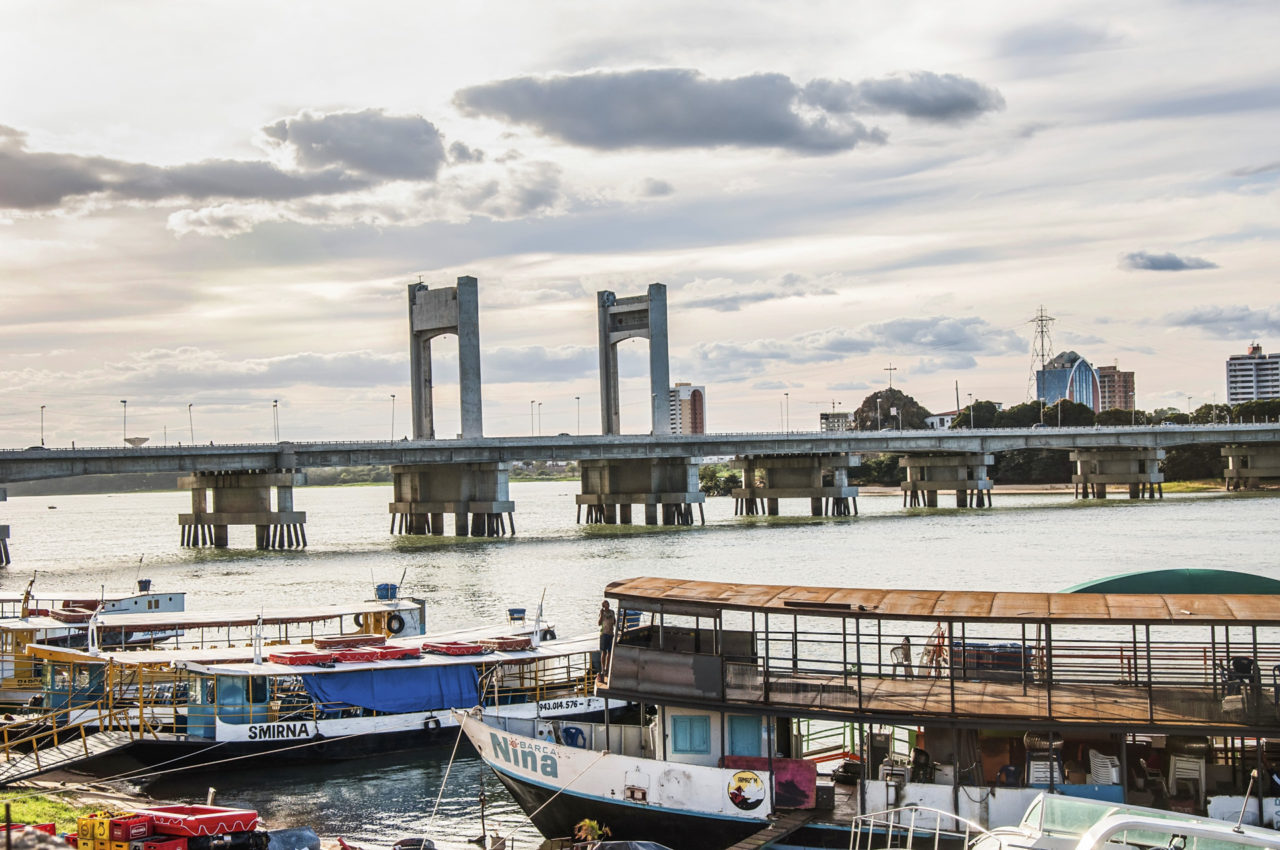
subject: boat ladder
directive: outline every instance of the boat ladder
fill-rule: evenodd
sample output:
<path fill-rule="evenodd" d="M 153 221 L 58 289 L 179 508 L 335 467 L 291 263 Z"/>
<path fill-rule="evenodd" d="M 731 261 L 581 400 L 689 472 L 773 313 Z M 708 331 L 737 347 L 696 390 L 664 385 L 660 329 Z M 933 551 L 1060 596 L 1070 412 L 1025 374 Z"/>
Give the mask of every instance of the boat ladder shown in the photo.
<path fill-rule="evenodd" d="M 924 806 L 907 806 L 855 816 L 852 821 L 849 847 L 853 850 L 884 850 L 889 847 L 898 850 L 912 850 L 920 849 L 939 850 L 941 841 L 961 842 L 966 848 L 972 840 L 990 833 L 984 827 L 946 811 Z M 951 822 L 954 826 L 949 829 L 943 829 L 944 822 Z"/>

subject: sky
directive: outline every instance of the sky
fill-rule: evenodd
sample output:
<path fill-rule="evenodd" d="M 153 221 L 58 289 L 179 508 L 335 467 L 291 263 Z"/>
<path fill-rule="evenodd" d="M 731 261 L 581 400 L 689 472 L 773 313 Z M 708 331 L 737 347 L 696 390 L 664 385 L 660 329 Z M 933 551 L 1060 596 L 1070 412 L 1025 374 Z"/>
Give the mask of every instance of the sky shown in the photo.
<path fill-rule="evenodd" d="M 1017 405 L 1031 395 L 1033 317 L 1041 305 L 1052 318 L 1052 348 L 1135 373 L 1140 409 L 1225 401 L 1225 359 L 1254 341 L 1280 351 L 1280 146 L 1280 11 L 1272 0 L 1134 2 L 529 2 L 74 2 L 9 0 L 0 42 L 0 447 L 118 445 L 126 434 L 160 443 L 399 438 L 411 432 L 407 285 L 450 286 L 463 274 L 478 278 L 485 434 L 600 433 L 596 291 L 638 296 L 654 281 L 668 286 L 671 379 L 705 386 L 709 431 L 815 428 L 819 411 L 850 409 L 889 381 L 935 412 L 979 398 Z M 622 431 L 649 432 L 646 341 L 623 343 Z M 448 336 L 434 342 L 437 434 L 458 431 L 456 343 Z"/>

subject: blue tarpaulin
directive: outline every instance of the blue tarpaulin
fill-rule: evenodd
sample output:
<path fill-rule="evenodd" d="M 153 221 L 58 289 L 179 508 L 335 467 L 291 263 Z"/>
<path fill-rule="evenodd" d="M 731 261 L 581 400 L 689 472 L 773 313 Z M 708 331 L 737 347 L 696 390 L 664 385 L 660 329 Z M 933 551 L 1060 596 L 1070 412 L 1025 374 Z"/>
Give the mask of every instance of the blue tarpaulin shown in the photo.
<path fill-rule="evenodd" d="M 390 713 L 398 713 L 449 708 L 467 708 L 478 704 L 477 669 L 469 664 L 433 667 L 372 669 L 324 674 L 307 674 L 300 677 L 312 699 L 329 707 L 352 706 Z"/>

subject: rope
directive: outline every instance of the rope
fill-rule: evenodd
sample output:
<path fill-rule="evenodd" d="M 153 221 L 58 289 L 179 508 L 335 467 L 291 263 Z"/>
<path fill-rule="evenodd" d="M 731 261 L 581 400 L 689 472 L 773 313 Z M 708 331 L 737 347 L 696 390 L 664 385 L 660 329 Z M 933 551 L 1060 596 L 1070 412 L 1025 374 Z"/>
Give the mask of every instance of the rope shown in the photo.
<path fill-rule="evenodd" d="M 599 753 L 594 760 L 583 769 L 574 779 L 558 790 L 540 806 L 527 816 L 532 824 L 532 819 L 561 794 L 568 790 L 576 781 L 587 773 L 600 759 L 609 754 L 607 750 Z M 504 842 L 513 842 L 517 829 L 510 832 L 501 840 Z"/>
<path fill-rule="evenodd" d="M 441 800 L 450 775 L 451 769 L 454 762 L 463 731 L 462 724 L 459 722 L 458 732 L 448 764 L 429 819 L 427 826 L 429 830 L 433 823 Z"/>

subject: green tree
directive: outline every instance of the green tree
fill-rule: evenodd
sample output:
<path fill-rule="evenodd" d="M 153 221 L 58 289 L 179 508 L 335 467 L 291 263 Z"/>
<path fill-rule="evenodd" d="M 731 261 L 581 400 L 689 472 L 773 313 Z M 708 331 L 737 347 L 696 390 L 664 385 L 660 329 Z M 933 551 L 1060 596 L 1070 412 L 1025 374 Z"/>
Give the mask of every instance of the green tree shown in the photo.
<path fill-rule="evenodd" d="M 1003 484 L 1029 484 L 1062 483 L 1070 482 L 1073 469 L 1067 451 L 1050 449 L 1020 449 L 996 453 L 995 462 L 989 473 L 993 481 Z"/>
<path fill-rule="evenodd" d="M 899 465 L 901 455 L 883 453 L 874 455 L 864 455 L 860 466 L 850 469 L 849 475 L 852 482 L 885 486 L 897 486 L 900 482 L 905 481 L 906 473 Z"/>
<path fill-rule="evenodd" d="M 1041 401 L 1036 400 L 1027 403 L 1016 405 L 997 412 L 995 419 L 995 427 L 1004 428 L 1025 428 L 1037 423 L 1041 422 L 1044 406 Z"/>
<path fill-rule="evenodd" d="M 951 429 L 988 428 L 997 427 L 998 416 L 1000 412 L 996 403 L 992 401 L 975 400 L 971 405 L 967 406 L 956 416 L 951 425 Z M 973 424 L 970 424 L 971 416 Z"/>
<path fill-rule="evenodd" d="M 1095 414 L 1090 406 L 1074 402 L 1066 399 L 1062 399 L 1044 410 L 1044 416 L 1043 421 L 1046 426 L 1057 426 L 1070 427 L 1090 426 L 1095 424 Z"/>
<path fill-rule="evenodd" d="M 1146 414 L 1141 411 L 1113 408 L 1098 413 L 1095 418 L 1095 424 L 1103 426 L 1118 426 L 1136 424 L 1145 424 Z"/>
<path fill-rule="evenodd" d="M 922 406 L 913 398 L 897 389 L 885 389 L 867 396 L 854 413 L 855 426 L 857 430 L 875 430 L 885 428 L 922 429 L 926 427 L 925 420 L 930 415 L 930 411 Z"/>
<path fill-rule="evenodd" d="M 1280 400 L 1254 400 L 1237 405 L 1234 410 L 1233 422 L 1253 422 L 1280 421 Z"/>

